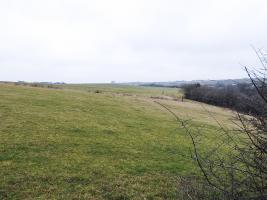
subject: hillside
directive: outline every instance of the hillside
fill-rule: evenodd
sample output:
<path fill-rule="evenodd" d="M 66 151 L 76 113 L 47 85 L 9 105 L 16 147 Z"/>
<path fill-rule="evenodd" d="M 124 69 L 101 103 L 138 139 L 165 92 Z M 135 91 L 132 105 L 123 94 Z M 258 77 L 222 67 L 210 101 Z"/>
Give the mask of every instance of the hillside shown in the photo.
<path fill-rule="evenodd" d="M 153 199 L 171 199 L 179 197 L 179 176 L 190 176 L 198 173 L 192 162 L 190 151 L 190 141 L 186 133 L 169 113 L 153 101 L 158 101 L 167 106 L 183 118 L 192 118 L 192 126 L 202 126 L 212 142 L 212 132 L 218 128 L 216 124 L 202 107 L 197 103 L 189 101 L 180 102 L 181 93 L 179 90 L 170 88 L 158 88 L 110 85 L 62 85 L 59 89 L 24 86 L 16 86 L 12 84 L 0 84 L 0 178 L 0 199 L 55 199 L 140 199 L 144 198 Z M 204 105 L 218 120 L 230 125 L 229 120 L 232 116 L 231 112 L 221 108 Z M 207 143 L 203 148 L 208 148 L 209 143 Z"/>
<path fill-rule="evenodd" d="M 160 82 L 153 82 L 133 83 L 129 83 L 129 85 L 143 86 L 162 87 L 180 87 L 186 84 L 194 84 L 199 83 L 202 85 L 210 86 L 212 87 L 220 85 L 225 85 L 223 86 L 232 85 L 247 83 L 251 83 L 250 79 L 246 78 L 242 78 L 244 79 L 231 79 L 213 80 L 201 80 L 183 81 L 178 81 Z"/>

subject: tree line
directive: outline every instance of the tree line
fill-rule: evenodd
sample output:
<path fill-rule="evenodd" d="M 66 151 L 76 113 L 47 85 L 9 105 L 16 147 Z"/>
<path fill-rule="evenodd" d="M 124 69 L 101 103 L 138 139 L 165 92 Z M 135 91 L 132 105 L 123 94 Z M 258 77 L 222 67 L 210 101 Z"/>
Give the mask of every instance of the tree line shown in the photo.
<path fill-rule="evenodd" d="M 209 104 L 229 108 L 242 113 L 256 115 L 261 115 L 263 110 L 262 107 L 265 106 L 263 99 L 262 99 L 252 83 L 238 83 L 234 85 L 219 85 L 211 86 L 198 84 L 188 84 L 182 86 L 184 93 L 184 97 L 188 99 L 206 103 Z M 259 106 L 255 106 L 255 104 L 258 105 Z"/>

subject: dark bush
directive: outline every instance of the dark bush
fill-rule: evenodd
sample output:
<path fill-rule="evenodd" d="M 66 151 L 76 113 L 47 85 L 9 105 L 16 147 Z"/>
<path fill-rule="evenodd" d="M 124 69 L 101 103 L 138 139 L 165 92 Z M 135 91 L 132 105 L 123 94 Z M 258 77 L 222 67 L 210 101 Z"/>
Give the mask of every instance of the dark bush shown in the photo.
<path fill-rule="evenodd" d="M 230 85 L 224 86 L 226 85 L 210 86 L 203 86 L 199 84 L 183 85 L 184 94 L 185 98 L 213 105 L 229 108 L 235 110 L 239 112 L 252 114 L 257 115 L 261 112 L 262 109 L 256 109 L 260 107 L 250 106 L 256 102 L 258 103 L 258 105 L 264 104 L 262 100 L 255 89 L 251 84 L 247 84 L 241 83 L 243 84 Z"/>

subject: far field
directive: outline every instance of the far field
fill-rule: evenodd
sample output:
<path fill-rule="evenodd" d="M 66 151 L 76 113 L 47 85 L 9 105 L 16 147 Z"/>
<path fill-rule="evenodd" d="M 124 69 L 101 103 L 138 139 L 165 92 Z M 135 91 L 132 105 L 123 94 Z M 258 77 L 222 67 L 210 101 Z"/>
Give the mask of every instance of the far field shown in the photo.
<path fill-rule="evenodd" d="M 210 138 L 202 148 L 208 148 L 213 139 L 212 133 L 218 129 L 218 125 L 199 103 L 189 101 L 181 102 L 181 91 L 174 88 L 157 88 L 111 85 L 63 85 L 58 88 L 44 88 L 9 84 L 0 84 L 0 199 L 179 199 L 179 178 L 199 174 L 192 160 L 190 150 L 191 145 L 189 137 L 169 112 L 153 101 L 157 101 L 167 106 L 179 116 L 185 119 L 192 119 L 191 125 L 201 127 Z M 206 105 L 204 106 L 217 119 L 227 126 L 231 124 L 230 120 L 233 115 L 229 110 Z"/>

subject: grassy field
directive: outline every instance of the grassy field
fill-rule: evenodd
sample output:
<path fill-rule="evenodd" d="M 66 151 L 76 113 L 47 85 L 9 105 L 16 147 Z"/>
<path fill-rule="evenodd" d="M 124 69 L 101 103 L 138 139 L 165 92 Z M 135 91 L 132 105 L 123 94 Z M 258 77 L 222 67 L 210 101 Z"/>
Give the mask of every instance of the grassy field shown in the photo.
<path fill-rule="evenodd" d="M 190 148 L 191 144 L 188 136 L 171 115 L 154 101 L 158 101 L 169 107 L 181 117 L 186 118 L 192 118 L 192 125 L 202 126 L 207 134 L 212 137 L 212 132 L 218 128 L 216 124 L 203 108 L 197 103 L 188 101 L 180 103 L 181 93 L 178 89 L 162 88 L 152 88 L 112 85 L 63 85 L 59 89 L 22 86 L 16 86 L 12 84 L 0 84 L 0 199 L 179 199 L 179 176 L 190 176 L 198 172 L 191 159 Z M 206 105 L 205 107 L 218 119 L 225 124 L 229 124 L 232 113 L 224 109 Z M 208 143 L 202 148 L 208 148 Z"/>

